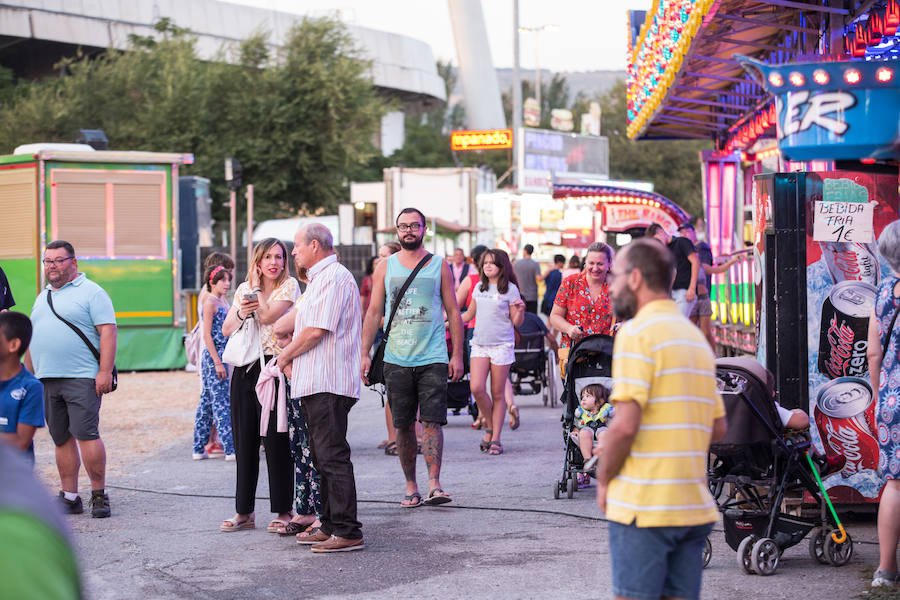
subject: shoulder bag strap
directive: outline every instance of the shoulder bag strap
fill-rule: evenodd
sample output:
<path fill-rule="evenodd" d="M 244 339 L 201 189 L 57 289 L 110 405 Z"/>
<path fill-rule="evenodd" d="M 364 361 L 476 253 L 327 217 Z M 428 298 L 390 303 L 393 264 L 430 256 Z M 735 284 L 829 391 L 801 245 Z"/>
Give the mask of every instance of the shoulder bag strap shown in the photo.
<path fill-rule="evenodd" d="M 892 332 L 899 313 L 900 313 L 900 306 L 894 311 L 893 316 L 886 334 L 884 344 L 883 342 L 883 347 L 882 362 L 886 355 L 889 345 Z"/>
<path fill-rule="evenodd" d="M 429 253 L 421 259 L 398 292 L 397 298 L 392 307 L 391 313 L 384 331 L 383 340 L 386 340 L 390 331 L 394 317 L 396 313 L 400 303 L 412 281 L 413 281 L 419 272 L 434 255 Z"/>
<path fill-rule="evenodd" d="M 54 315 L 61 321 L 67 325 L 83 340 L 94 356 L 96 360 L 100 361 L 100 352 L 90 341 L 87 337 L 77 326 L 60 316 L 55 310 L 52 300 L 52 294 L 50 288 L 47 291 L 47 301 L 50 308 Z"/>

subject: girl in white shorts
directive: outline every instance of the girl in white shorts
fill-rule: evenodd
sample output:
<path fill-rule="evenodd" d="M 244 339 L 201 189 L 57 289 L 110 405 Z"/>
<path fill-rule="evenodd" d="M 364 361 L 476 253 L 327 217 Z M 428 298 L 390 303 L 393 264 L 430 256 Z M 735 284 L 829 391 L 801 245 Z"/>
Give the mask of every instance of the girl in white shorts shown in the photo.
<path fill-rule="evenodd" d="M 463 322 L 477 318 L 471 345 L 470 364 L 470 385 L 480 413 L 489 418 L 489 423 L 479 447 L 484 454 L 499 455 L 503 452 L 500 436 L 506 411 L 506 403 L 504 393 L 510 367 L 514 361 L 515 329 L 524 319 L 525 305 L 519 294 L 515 273 L 506 252 L 498 249 L 490 249 L 483 254 L 479 266 L 480 280 L 472 294 L 472 301 L 463 316 Z M 487 392 L 486 383 L 489 372 L 491 377 L 491 394 Z"/>

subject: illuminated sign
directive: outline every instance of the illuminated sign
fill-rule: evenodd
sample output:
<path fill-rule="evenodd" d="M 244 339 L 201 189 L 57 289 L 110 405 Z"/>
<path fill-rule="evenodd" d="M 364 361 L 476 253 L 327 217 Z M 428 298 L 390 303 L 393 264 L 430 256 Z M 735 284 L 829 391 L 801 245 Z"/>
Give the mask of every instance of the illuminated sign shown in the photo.
<path fill-rule="evenodd" d="M 658 223 L 666 229 L 672 231 L 676 229 L 678 224 L 666 211 L 652 206 L 637 204 L 604 204 L 604 229 L 608 231 L 621 232 L 634 227 L 646 227 L 653 223 Z"/>
<path fill-rule="evenodd" d="M 511 129 L 501 129 L 497 130 L 459 130 L 451 132 L 451 151 L 462 151 L 492 149 L 511 149 L 513 146 L 513 133 Z"/>
<path fill-rule="evenodd" d="M 519 163 L 517 188 L 521 191 L 545 193 L 551 190 L 554 177 L 606 179 L 609 174 L 608 139 L 605 137 L 581 135 L 555 131 L 525 128 L 522 132 L 521 142 L 518 147 Z"/>

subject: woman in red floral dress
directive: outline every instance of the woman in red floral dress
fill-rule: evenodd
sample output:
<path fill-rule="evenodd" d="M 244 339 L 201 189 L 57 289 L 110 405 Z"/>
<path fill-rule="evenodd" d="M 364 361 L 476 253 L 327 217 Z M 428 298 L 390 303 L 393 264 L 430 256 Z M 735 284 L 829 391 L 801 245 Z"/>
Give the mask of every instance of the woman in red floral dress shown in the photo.
<path fill-rule="evenodd" d="M 562 333 L 561 349 L 568 348 L 580 339 L 588 335 L 613 333 L 614 320 L 608 290 L 607 275 L 613 259 L 613 249 L 605 243 L 595 242 L 587 250 L 583 272 L 568 276 L 562 281 L 549 318 L 550 325 Z M 567 356 L 567 352 L 561 352 L 561 357 Z"/>

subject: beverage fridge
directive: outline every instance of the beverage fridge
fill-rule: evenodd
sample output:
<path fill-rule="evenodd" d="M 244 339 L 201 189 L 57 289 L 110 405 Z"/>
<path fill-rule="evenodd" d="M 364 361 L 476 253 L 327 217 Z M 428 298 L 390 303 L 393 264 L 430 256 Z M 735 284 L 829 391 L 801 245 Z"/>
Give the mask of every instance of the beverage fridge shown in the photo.
<path fill-rule="evenodd" d="M 812 440 L 817 452 L 845 457 L 845 466 L 823 482 L 835 502 L 855 504 L 877 501 L 883 482 L 877 475 L 878 457 L 874 420 L 878 392 L 870 386 L 866 354 L 868 324 L 879 282 L 893 273 L 878 252 L 876 241 L 882 229 L 898 217 L 898 170 L 873 165 L 847 171 L 771 173 L 754 177 L 754 244 L 757 321 L 758 359 L 775 375 L 777 399 L 784 408 L 801 408 L 810 414 Z"/>

